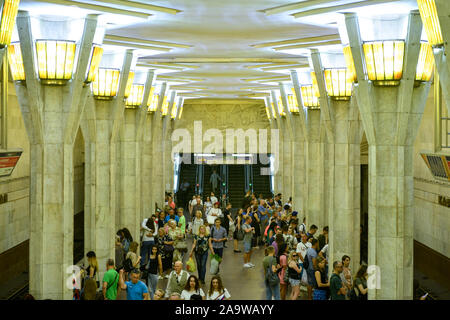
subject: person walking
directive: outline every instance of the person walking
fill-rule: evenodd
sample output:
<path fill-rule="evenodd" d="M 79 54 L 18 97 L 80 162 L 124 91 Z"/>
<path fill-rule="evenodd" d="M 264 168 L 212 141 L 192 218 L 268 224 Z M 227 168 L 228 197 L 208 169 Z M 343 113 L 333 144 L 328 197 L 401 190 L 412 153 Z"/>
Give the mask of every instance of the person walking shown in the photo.
<path fill-rule="evenodd" d="M 182 292 L 188 282 L 188 279 L 190 275 L 187 271 L 183 270 L 183 263 L 180 261 L 176 261 L 174 264 L 174 270 L 170 273 L 169 278 L 167 285 L 166 292 L 166 297 L 168 297 L 173 293 L 175 292 L 179 294 Z"/>
<path fill-rule="evenodd" d="M 154 245 L 155 246 L 152 246 L 148 261 L 146 267 L 148 274 L 148 287 L 150 292 L 150 296 L 152 300 L 157 289 L 158 279 L 158 270 L 159 268 L 160 278 L 162 278 L 163 269 L 162 260 L 161 254 L 158 251 L 158 246 Z"/>
<path fill-rule="evenodd" d="M 277 260 L 274 255 L 275 255 L 275 249 L 273 246 L 269 246 L 266 250 L 267 254 L 262 263 L 263 265 L 265 283 L 266 295 L 266 300 L 272 300 L 272 296 L 276 300 L 280 300 L 280 280 L 278 277 L 278 272 L 281 267 L 277 262 Z M 272 275 L 275 280 L 272 284 Z"/>
<path fill-rule="evenodd" d="M 221 279 L 220 276 L 213 276 L 211 279 L 210 287 L 207 296 L 207 300 L 230 300 L 231 296 L 227 289 L 225 288 L 224 287 Z"/>
<path fill-rule="evenodd" d="M 212 254 L 216 254 L 220 257 L 222 258 L 223 256 L 224 243 L 227 239 L 227 233 L 225 229 L 221 225 L 221 221 L 220 217 L 215 219 L 215 224 L 211 229 L 211 236 L 208 241 L 212 244 Z"/>
<path fill-rule="evenodd" d="M 195 257 L 197 265 L 199 281 L 203 284 L 205 284 L 206 268 L 207 261 L 208 257 L 208 249 L 210 249 L 213 253 L 213 249 L 210 241 L 209 240 L 210 236 L 206 234 L 206 229 L 204 225 L 199 227 L 199 234 L 194 236 L 193 244 L 189 255 L 191 258 L 195 251 Z"/>
<path fill-rule="evenodd" d="M 279 251 L 278 259 L 277 259 L 281 267 L 281 269 L 278 275 L 279 275 L 280 283 L 280 296 L 281 300 L 286 300 L 287 289 L 289 281 L 285 281 L 285 275 L 288 271 L 288 266 L 287 262 L 288 260 L 289 250 L 287 244 L 285 243 L 280 246 Z"/>
<path fill-rule="evenodd" d="M 107 270 L 103 277 L 102 293 L 103 293 L 104 300 L 116 300 L 118 292 L 119 276 L 119 274 L 115 269 L 114 259 L 108 259 L 106 264 L 106 268 Z"/>
<path fill-rule="evenodd" d="M 190 275 L 184 289 L 181 293 L 181 298 L 185 300 L 192 300 L 194 295 L 199 297 L 194 297 L 194 299 L 201 298 L 197 300 L 204 300 L 206 299 L 205 294 L 200 285 L 199 281 L 195 275 Z"/>
<path fill-rule="evenodd" d="M 143 268 L 147 263 L 147 259 L 151 252 L 151 248 L 155 245 L 155 237 L 157 233 L 157 228 L 158 230 L 157 224 L 155 221 L 155 216 L 144 219 L 141 226 L 142 235 L 141 254 L 141 259 L 140 263 Z"/>
<path fill-rule="evenodd" d="M 317 267 L 317 258 L 318 254 L 317 252 L 319 244 L 317 239 L 312 239 L 311 244 L 311 248 L 309 248 L 306 252 L 306 257 L 304 258 L 308 259 L 307 265 L 309 266 L 306 269 L 308 281 L 308 299 L 312 301 L 312 291 L 314 286 L 316 285 L 315 280 L 315 276 L 314 274 Z"/>
<path fill-rule="evenodd" d="M 350 300 L 350 296 L 349 296 L 353 286 L 353 282 L 352 273 L 350 267 L 349 268 L 350 262 L 350 258 L 348 255 L 344 255 L 342 258 L 343 270 L 341 274 L 340 274 L 342 282 L 345 287 L 347 291 L 347 295 L 345 299 Z"/>
<path fill-rule="evenodd" d="M 367 270 L 367 266 L 368 265 L 365 264 L 361 265 L 357 272 L 355 276 L 354 282 L 354 286 L 353 290 L 355 290 L 355 294 L 358 300 L 364 301 L 367 300 L 368 289 L 367 286 L 367 281 L 368 275 Z"/>

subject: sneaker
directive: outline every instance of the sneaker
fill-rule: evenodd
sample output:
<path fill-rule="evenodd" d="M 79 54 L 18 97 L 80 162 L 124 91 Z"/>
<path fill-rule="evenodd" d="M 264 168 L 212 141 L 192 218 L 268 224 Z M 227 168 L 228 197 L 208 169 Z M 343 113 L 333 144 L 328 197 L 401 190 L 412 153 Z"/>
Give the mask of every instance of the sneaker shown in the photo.
<path fill-rule="evenodd" d="M 243 251 L 239 250 L 234 250 L 234 253 L 241 253 Z"/>
<path fill-rule="evenodd" d="M 164 278 L 167 279 L 169 278 L 169 275 L 165 275 Z"/>
<path fill-rule="evenodd" d="M 255 246 L 254 249 L 259 249 L 259 246 Z"/>
<path fill-rule="evenodd" d="M 255 265 L 249 262 L 248 265 L 251 267 L 255 267 Z"/>
<path fill-rule="evenodd" d="M 251 268 L 251 266 L 247 263 L 243 265 L 245 269 L 246 268 Z"/>
<path fill-rule="evenodd" d="M 160 280 L 165 279 L 161 276 L 158 276 L 158 280 Z"/>

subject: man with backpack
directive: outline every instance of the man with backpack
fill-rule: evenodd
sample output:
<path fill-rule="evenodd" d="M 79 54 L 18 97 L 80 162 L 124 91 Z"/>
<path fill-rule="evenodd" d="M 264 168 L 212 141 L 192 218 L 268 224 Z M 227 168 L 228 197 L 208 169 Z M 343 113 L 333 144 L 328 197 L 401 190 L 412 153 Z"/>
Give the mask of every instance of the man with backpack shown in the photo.
<path fill-rule="evenodd" d="M 103 294 L 105 300 L 116 300 L 118 291 L 119 275 L 119 274 L 115 269 L 114 259 L 108 259 L 106 266 L 107 271 L 104 275 L 103 280 L 103 284 L 102 288 Z"/>
<path fill-rule="evenodd" d="M 278 270 L 282 267 L 277 263 L 277 259 L 274 256 L 275 252 L 275 248 L 273 246 L 269 246 L 266 250 L 267 250 L 267 256 L 263 260 L 263 266 L 266 291 L 266 300 L 272 300 L 272 297 L 274 297 L 274 300 L 280 300 L 280 280 L 278 276 Z"/>

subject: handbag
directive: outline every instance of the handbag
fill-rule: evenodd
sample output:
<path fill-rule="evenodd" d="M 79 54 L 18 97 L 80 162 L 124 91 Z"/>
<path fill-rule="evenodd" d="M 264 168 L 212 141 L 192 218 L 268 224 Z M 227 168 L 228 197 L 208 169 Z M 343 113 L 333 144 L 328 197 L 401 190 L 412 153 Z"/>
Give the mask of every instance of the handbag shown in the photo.
<path fill-rule="evenodd" d="M 210 224 L 214 225 L 215 221 L 215 219 L 218 217 L 210 215 L 209 215 L 208 214 L 207 219 L 208 224 Z"/>
<path fill-rule="evenodd" d="M 279 284 L 280 281 L 278 276 L 277 273 L 273 272 L 272 267 L 273 259 L 272 261 L 267 268 L 266 275 L 266 280 L 271 288 Z"/>
<path fill-rule="evenodd" d="M 234 233 L 235 229 L 236 231 L 236 226 L 235 226 L 234 222 L 230 221 L 229 224 L 229 231 L 230 233 Z"/>

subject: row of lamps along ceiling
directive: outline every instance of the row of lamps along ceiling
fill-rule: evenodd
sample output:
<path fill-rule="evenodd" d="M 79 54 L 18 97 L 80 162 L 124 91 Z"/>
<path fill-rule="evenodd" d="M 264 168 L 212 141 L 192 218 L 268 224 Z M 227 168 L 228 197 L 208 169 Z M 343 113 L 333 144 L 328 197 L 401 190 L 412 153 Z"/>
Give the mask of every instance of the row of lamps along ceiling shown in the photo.
<path fill-rule="evenodd" d="M 383 86 L 397 86 L 402 77 L 405 48 L 405 40 L 378 40 L 376 41 L 364 41 L 362 45 L 365 59 L 365 66 L 368 78 L 376 85 Z M 35 40 L 38 75 L 43 84 L 52 85 L 64 85 L 72 78 L 77 45 L 75 41 L 57 40 Z M 428 42 L 421 42 L 419 58 L 417 66 L 415 79 L 417 83 L 431 81 L 434 64 L 432 46 L 443 46 L 443 40 L 436 8 L 434 0 L 417 0 Z M 85 84 L 91 84 L 93 96 L 97 99 L 111 99 L 116 97 L 119 83 L 120 69 L 106 68 L 99 68 L 104 49 L 95 43 L 92 47 L 89 66 L 86 75 Z M 11 37 L 20 0 L 5 0 L 2 9 L 1 16 L 0 45 L 8 47 L 8 55 L 13 81 L 25 81 L 25 74 L 19 41 L 11 43 Z M 357 82 L 355 67 L 349 45 L 344 45 L 343 52 L 347 66 L 343 68 L 324 68 L 324 75 L 327 94 L 333 99 L 340 100 L 349 100 L 352 94 L 353 83 Z M 134 72 L 129 72 L 125 95 L 127 107 L 137 107 L 142 104 L 144 89 L 144 84 L 133 84 Z M 312 83 L 301 86 L 302 100 L 305 108 L 319 108 L 319 92 L 315 75 L 312 71 L 310 78 Z M 153 86 L 147 104 L 149 112 L 154 112 L 157 108 L 160 99 Z M 299 112 L 295 91 L 288 95 L 288 108 L 290 112 L 295 114 Z M 165 95 L 161 111 L 163 116 L 168 114 L 169 102 Z M 278 105 L 280 115 L 285 115 L 284 107 L 280 98 Z M 173 119 L 176 114 L 176 103 L 171 113 Z M 272 101 L 272 113 L 275 118 L 274 105 Z M 267 114 L 270 120 L 270 111 L 266 108 Z"/>

